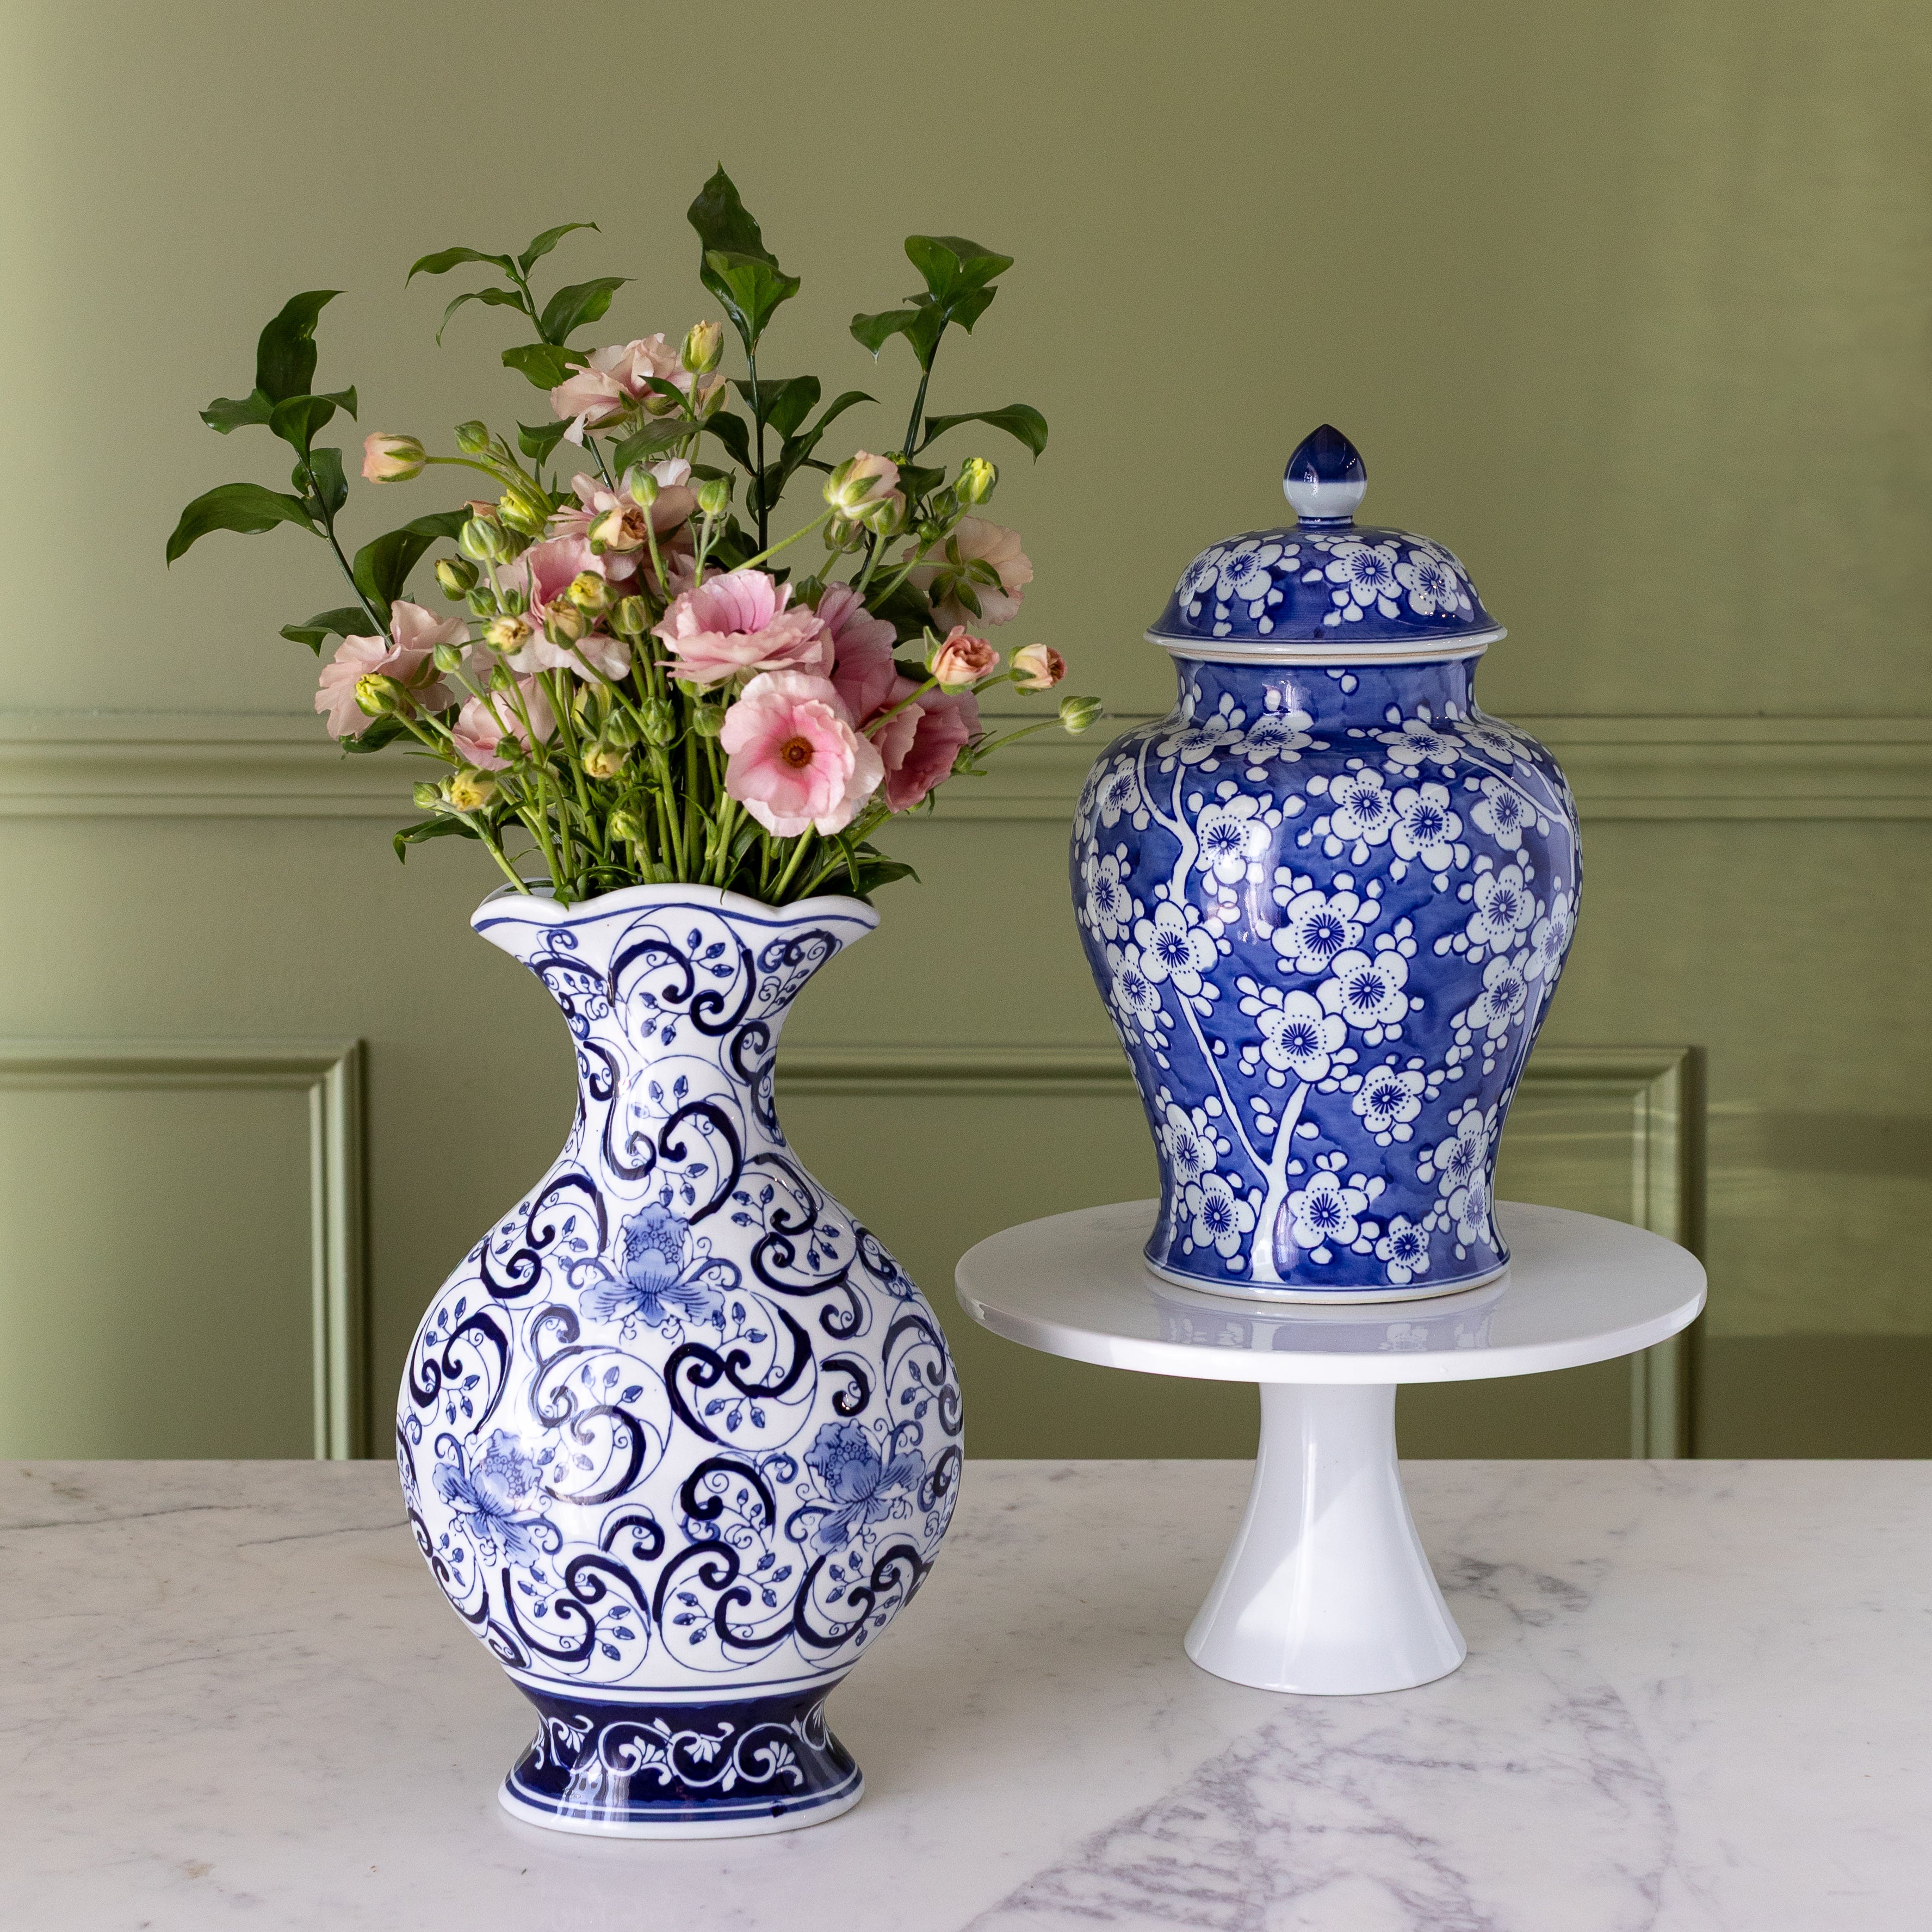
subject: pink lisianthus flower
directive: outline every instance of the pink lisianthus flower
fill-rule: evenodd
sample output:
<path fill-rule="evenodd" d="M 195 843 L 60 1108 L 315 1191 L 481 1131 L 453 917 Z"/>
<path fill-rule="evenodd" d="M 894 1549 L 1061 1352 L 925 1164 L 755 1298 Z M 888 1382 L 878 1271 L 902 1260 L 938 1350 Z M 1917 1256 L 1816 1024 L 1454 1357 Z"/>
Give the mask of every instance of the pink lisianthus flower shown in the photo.
<path fill-rule="evenodd" d="M 959 752 L 980 730 L 978 702 L 971 693 L 929 693 L 888 724 L 885 731 L 892 732 L 903 718 L 911 718 L 914 727 L 896 763 L 889 766 L 884 782 L 886 801 L 895 812 L 916 806 L 938 785 L 951 776 Z"/>
<path fill-rule="evenodd" d="M 392 677 L 407 688 L 418 711 L 434 712 L 446 707 L 452 696 L 429 662 L 438 644 L 466 643 L 467 628 L 460 618 L 441 618 L 414 602 L 399 601 L 392 606 L 390 638 L 372 635 L 345 638 L 321 674 L 314 709 L 326 716 L 326 728 L 336 740 L 358 736 L 372 721 L 355 703 L 356 684 L 364 676 L 379 674 Z"/>
<path fill-rule="evenodd" d="M 784 670 L 754 676 L 726 714 L 718 742 L 728 754 L 726 790 L 776 837 L 796 837 L 811 827 L 828 836 L 844 829 L 881 782 L 884 770 L 878 751 L 853 728 L 849 713 L 832 682 L 824 678 Z"/>
<path fill-rule="evenodd" d="M 555 715 L 540 683 L 533 676 L 518 680 L 518 688 L 530 723 L 526 731 L 522 714 L 507 693 L 494 691 L 486 698 L 472 698 L 465 701 L 451 728 L 453 746 L 472 766 L 486 770 L 502 769 L 508 761 L 499 753 L 506 736 L 512 736 L 530 749 L 533 732 L 536 742 L 547 742 L 556 730 Z"/>
<path fill-rule="evenodd" d="M 696 493 L 688 487 L 691 465 L 683 459 L 669 459 L 650 466 L 648 472 L 658 485 L 658 497 L 647 512 L 627 488 L 614 492 L 590 474 L 579 473 L 572 479 L 579 506 L 559 511 L 551 519 L 550 528 L 559 536 L 585 539 L 602 559 L 604 574 L 613 584 L 631 581 L 642 568 L 650 578 L 649 532 L 656 531 L 668 566 L 674 542 L 688 550 L 692 542 L 683 530 L 696 506 Z"/>
<path fill-rule="evenodd" d="M 934 618 L 940 625 L 950 627 L 980 620 L 989 626 L 1006 622 L 1018 614 L 1025 586 L 1034 580 L 1034 566 L 1022 550 L 1016 531 L 970 515 L 962 518 L 947 541 L 939 562 L 922 564 L 909 573 L 909 580 L 934 598 Z M 998 586 L 966 577 L 958 566 L 976 561 L 988 564 L 998 575 Z M 978 617 L 958 597 L 961 585 L 968 586 L 980 606 Z M 916 552 L 910 549 L 904 554 L 908 560 Z"/>
<path fill-rule="evenodd" d="M 808 607 L 788 608 L 793 586 L 779 585 L 762 570 L 742 568 L 706 580 L 679 595 L 653 632 L 671 652 L 673 676 L 701 688 L 718 684 L 742 673 L 800 672 L 822 678 L 832 667 L 832 647 L 824 621 Z"/>
<path fill-rule="evenodd" d="M 668 346 L 662 333 L 590 352 L 586 365 L 550 391 L 550 399 L 554 414 L 568 421 L 565 439 L 580 446 L 586 428 L 601 427 L 628 413 L 654 392 L 647 386 L 650 377 L 672 381 L 680 371 L 680 351 Z"/>

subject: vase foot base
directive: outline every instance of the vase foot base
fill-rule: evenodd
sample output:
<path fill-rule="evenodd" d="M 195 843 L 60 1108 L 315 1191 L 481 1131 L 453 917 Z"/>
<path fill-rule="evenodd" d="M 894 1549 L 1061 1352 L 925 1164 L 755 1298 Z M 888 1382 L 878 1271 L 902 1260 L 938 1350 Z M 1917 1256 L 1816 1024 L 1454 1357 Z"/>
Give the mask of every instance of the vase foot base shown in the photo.
<path fill-rule="evenodd" d="M 544 1828 L 598 1836 L 655 1839 L 740 1837 L 790 1831 L 831 1820 L 858 1803 L 863 1778 L 854 1758 L 827 1727 L 823 1707 L 832 1686 L 705 1702 L 605 1702 L 538 1690 L 521 1685 L 540 1713 L 540 1732 L 504 1780 L 499 1800 L 511 1816 Z"/>
<path fill-rule="evenodd" d="M 1262 1303 L 1304 1308 L 1325 1305 L 1371 1306 L 1444 1298 L 1492 1284 L 1507 1272 L 1507 1258 L 1486 1270 L 1452 1280 L 1370 1290 L 1301 1288 L 1277 1284 L 1257 1283 L 1234 1279 L 1211 1280 L 1180 1272 L 1146 1257 L 1145 1265 L 1160 1280 L 1214 1298 L 1250 1304 Z"/>

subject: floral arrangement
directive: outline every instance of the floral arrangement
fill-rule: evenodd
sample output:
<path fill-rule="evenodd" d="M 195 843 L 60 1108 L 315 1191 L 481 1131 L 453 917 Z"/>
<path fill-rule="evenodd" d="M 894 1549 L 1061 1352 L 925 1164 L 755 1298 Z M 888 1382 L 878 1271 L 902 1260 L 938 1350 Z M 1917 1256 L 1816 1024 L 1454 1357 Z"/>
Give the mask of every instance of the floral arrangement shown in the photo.
<path fill-rule="evenodd" d="M 1016 533 L 980 515 L 998 482 L 994 464 L 976 454 L 950 470 L 930 458 L 933 446 L 963 424 L 989 425 L 1040 454 L 1048 427 L 1029 406 L 926 414 L 935 356 L 949 328 L 973 329 L 1012 260 L 959 237 L 914 236 L 904 245 L 925 286 L 898 308 L 854 317 L 850 332 L 874 356 L 900 335 L 916 364 L 917 385 L 898 448 L 829 460 L 820 453 L 836 421 L 876 399 L 854 388 L 823 404 L 818 378 L 760 373 L 766 328 L 801 283 L 782 271 L 722 167 L 688 210 L 700 244 L 700 279 L 736 334 L 745 374 L 726 378 L 723 325 L 700 320 L 675 344 L 661 333 L 586 352 L 570 338 L 603 316 L 627 278 L 603 275 L 537 297 L 530 277 L 579 222 L 548 229 L 514 256 L 457 247 L 422 257 L 410 277 L 481 266 L 497 278 L 449 302 L 442 324 L 471 302 L 515 311 L 538 338 L 503 350 L 501 361 L 547 394 L 550 419 L 517 428 L 514 446 L 479 420 L 458 426 L 448 454 L 403 434 L 367 436 L 362 476 L 386 487 L 450 466 L 489 478 L 489 494 L 410 520 L 346 554 L 338 527 L 350 491 L 340 450 L 315 442 L 338 412 L 356 416 L 356 391 L 315 391 L 316 322 L 334 290 L 296 295 L 260 334 L 254 389 L 201 412 L 219 434 L 260 424 L 295 451 L 292 494 L 232 482 L 190 502 L 166 546 L 170 564 L 208 532 L 296 526 L 328 546 L 354 598 L 281 633 L 319 653 L 335 638 L 314 703 L 346 752 L 402 746 L 448 768 L 415 788 L 424 818 L 395 833 L 396 851 L 440 836 L 477 839 L 519 890 L 533 857 L 564 904 L 634 883 L 705 882 L 778 904 L 829 888 L 861 895 L 910 871 L 868 842 L 886 818 L 932 805 L 937 788 L 1034 729 L 1086 730 L 1100 713 L 1096 700 L 1064 698 L 1056 713 L 995 736 L 982 723 L 979 700 L 992 689 L 1046 692 L 1065 674 L 1059 653 L 1037 643 L 1002 657 L 982 633 L 1016 616 L 1034 571 Z M 772 529 L 788 488 L 802 476 L 820 483 L 818 513 L 776 540 Z M 445 541 L 433 574 L 456 613 L 443 616 L 405 594 L 413 572 Z"/>

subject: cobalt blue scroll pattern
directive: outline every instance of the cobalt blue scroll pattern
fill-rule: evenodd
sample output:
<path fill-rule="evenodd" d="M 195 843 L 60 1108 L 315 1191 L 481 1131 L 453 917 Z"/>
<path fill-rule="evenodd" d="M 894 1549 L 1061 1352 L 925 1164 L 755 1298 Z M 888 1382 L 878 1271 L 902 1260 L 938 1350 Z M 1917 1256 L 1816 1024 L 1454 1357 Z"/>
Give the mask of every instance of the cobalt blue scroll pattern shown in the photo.
<path fill-rule="evenodd" d="M 785 1141 L 773 1103 L 775 1052 L 788 1009 L 813 972 L 876 922 L 862 902 L 825 898 L 776 910 L 709 887 L 634 887 L 569 908 L 505 892 L 478 910 L 477 928 L 536 973 L 562 1010 L 574 1042 L 580 1095 L 567 1144 L 543 1180 L 472 1252 L 435 1298 L 416 1336 L 398 1403 L 398 1454 L 408 1508 L 424 1556 L 453 1606 L 544 1713 L 545 1730 L 505 1797 L 512 1809 L 574 1829 L 760 1828 L 754 1821 L 851 1802 L 857 1773 L 823 1727 L 823 1698 L 924 1581 L 950 1521 L 963 1452 L 958 1382 L 937 1317 L 889 1252 L 812 1178 Z M 577 1734 L 584 1774 L 567 1796 L 555 1779 L 565 1738 Z M 789 1744 L 770 1730 L 772 1696 L 794 1700 Z M 650 1728 L 680 1703 L 704 1724 Z M 758 1767 L 769 1792 L 744 1811 Z"/>
<path fill-rule="evenodd" d="M 1094 765 L 1077 813 L 1072 854 L 1074 897 L 1086 956 L 1132 1066 L 1157 1145 L 1163 1200 L 1147 1255 L 1157 1272 L 1184 1283 L 1238 1293 L 1307 1298 L 1394 1299 L 1445 1292 L 1493 1277 L 1508 1258 L 1491 1210 L 1494 1163 L 1504 1114 L 1557 982 L 1574 932 L 1580 880 L 1576 817 L 1568 784 L 1541 746 L 1475 707 L 1468 657 L 1411 664 L 1294 664 L 1204 662 L 1175 651 L 1181 695 L 1173 714 L 1119 739 Z"/>

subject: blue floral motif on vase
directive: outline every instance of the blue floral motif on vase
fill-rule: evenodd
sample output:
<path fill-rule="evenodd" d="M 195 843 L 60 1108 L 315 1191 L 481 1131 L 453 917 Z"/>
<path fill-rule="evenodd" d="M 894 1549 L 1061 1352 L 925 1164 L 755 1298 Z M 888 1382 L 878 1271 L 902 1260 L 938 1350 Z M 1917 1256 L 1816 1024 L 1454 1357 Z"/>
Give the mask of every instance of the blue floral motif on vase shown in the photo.
<path fill-rule="evenodd" d="M 1566 958 L 1577 911 L 1580 844 L 1574 800 L 1552 759 L 1534 740 L 1480 711 L 1472 694 L 1474 656 L 1499 634 L 1454 557 L 1423 538 L 1304 515 L 1301 524 L 1217 544 L 1184 573 L 1154 638 L 1175 658 L 1180 694 L 1174 712 L 1115 741 L 1090 773 L 1076 817 L 1072 856 L 1076 914 L 1088 962 L 1130 1060 L 1157 1147 L 1162 1201 L 1146 1254 L 1156 1274 L 1198 1288 L 1287 1300 L 1392 1300 L 1448 1293 L 1493 1279 L 1508 1258 L 1491 1210 L 1494 1167 L 1504 1118 Z"/>
<path fill-rule="evenodd" d="M 501 1793 L 512 1814 L 562 1829 L 642 1837 L 742 1834 L 818 1822 L 856 1802 L 860 1772 L 825 1723 L 824 1700 L 927 1576 L 951 1516 L 963 1450 L 958 1384 L 938 1319 L 891 1256 L 805 1171 L 779 1128 L 772 1093 L 778 1036 L 791 1003 L 816 969 L 876 922 L 868 905 L 830 898 L 776 909 L 709 887 L 632 887 L 567 908 L 505 890 L 478 910 L 477 929 L 530 968 L 563 1011 L 574 1044 L 580 1095 L 569 1139 L 552 1168 L 444 1283 L 418 1328 L 398 1401 L 397 1449 L 409 1514 L 423 1554 L 450 1602 L 538 1708 L 541 1728 Z"/>

